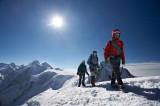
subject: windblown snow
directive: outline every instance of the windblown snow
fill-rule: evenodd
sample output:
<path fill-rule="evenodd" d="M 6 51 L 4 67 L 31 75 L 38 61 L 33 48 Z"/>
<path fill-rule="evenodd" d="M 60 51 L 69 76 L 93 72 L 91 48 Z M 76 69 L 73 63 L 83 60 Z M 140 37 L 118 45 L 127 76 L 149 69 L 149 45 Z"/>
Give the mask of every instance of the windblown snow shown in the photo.
<path fill-rule="evenodd" d="M 89 78 L 90 77 L 86 76 L 86 87 L 77 87 L 78 81 L 78 76 L 75 74 L 77 70 L 73 73 L 63 70 L 59 68 L 52 68 L 47 62 L 41 63 L 38 61 L 34 61 L 27 65 L 18 66 L 13 63 L 10 64 L 0 63 L 0 106 L 21 106 L 19 105 L 26 106 L 160 106 L 160 76 L 139 77 L 135 77 L 126 69 L 122 69 L 122 76 L 125 88 L 127 89 L 128 93 L 124 93 L 116 89 L 112 89 L 110 86 L 111 69 L 110 65 L 105 65 L 102 61 L 101 68 L 97 77 L 96 87 L 92 87 L 89 83 Z"/>

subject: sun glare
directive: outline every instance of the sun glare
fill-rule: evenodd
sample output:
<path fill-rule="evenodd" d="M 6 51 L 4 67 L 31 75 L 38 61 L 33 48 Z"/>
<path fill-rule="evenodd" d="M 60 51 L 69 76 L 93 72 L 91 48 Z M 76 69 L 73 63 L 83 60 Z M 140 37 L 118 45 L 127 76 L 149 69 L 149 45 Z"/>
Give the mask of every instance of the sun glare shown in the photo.
<path fill-rule="evenodd" d="M 63 26 L 63 18 L 59 16 L 55 16 L 52 20 L 51 24 L 49 25 L 53 25 L 54 27 L 61 28 L 59 27 Z"/>

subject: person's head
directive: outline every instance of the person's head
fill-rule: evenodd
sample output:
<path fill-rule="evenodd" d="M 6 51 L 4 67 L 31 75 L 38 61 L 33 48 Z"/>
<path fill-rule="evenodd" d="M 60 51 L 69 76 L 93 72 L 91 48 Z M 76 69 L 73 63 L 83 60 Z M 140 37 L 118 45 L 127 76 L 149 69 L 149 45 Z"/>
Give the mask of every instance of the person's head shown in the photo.
<path fill-rule="evenodd" d="M 85 64 L 85 60 L 83 60 L 82 63 Z"/>
<path fill-rule="evenodd" d="M 118 40 L 120 37 L 120 33 L 121 33 L 119 29 L 115 29 L 113 30 L 112 31 L 112 39 L 114 40 Z"/>
<path fill-rule="evenodd" d="M 93 56 L 97 56 L 97 51 L 93 51 Z"/>

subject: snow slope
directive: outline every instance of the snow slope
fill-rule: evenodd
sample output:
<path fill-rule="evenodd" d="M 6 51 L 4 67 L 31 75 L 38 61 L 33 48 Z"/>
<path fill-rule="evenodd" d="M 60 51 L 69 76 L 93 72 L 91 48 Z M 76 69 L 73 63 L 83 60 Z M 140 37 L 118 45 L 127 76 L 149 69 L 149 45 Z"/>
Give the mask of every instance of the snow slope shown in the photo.
<path fill-rule="evenodd" d="M 15 103 L 17 105 L 24 103 L 27 100 L 35 95 L 36 95 L 48 89 L 48 88 L 57 89 L 61 88 L 65 82 L 69 79 L 73 77 L 73 75 L 71 74 L 63 74 L 61 71 L 55 70 L 49 65 L 47 63 L 41 64 L 38 60 L 34 61 L 25 66 L 17 66 L 11 67 L 11 64 L 0 64 L 0 106 L 2 105 L 7 106 Z M 16 67 L 18 68 L 15 68 Z"/>
<path fill-rule="evenodd" d="M 156 76 L 154 77 L 146 77 L 134 78 L 124 79 L 125 86 L 128 91 L 128 93 L 123 93 L 120 91 L 111 89 L 109 83 L 110 85 L 110 81 L 107 81 L 96 83 L 96 87 L 92 87 L 88 84 L 87 83 L 87 87 L 77 87 L 74 82 L 77 78 L 78 77 L 74 77 L 65 84 L 68 85 L 63 87 L 58 90 L 49 89 L 33 97 L 24 103 L 23 106 L 33 106 L 37 105 L 46 106 L 160 106 L 160 76 Z"/>
<path fill-rule="evenodd" d="M 0 91 L 0 100 L 2 105 L 6 106 L 15 104 L 17 106 L 23 103 L 30 98 L 50 88 L 54 90 L 56 90 L 62 87 L 65 82 L 69 79 L 73 77 L 73 75 L 69 74 L 70 75 L 65 74 L 65 75 L 59 71 L 54 70 L 50 69 L 47 70 L 39 74 L 35 75 L 29 76 L 25 73 L 21 74 L 11 74 L 15 77 L 10 77 L 10 78 L 5 80 L 0 84 L 2 85 Z"/>

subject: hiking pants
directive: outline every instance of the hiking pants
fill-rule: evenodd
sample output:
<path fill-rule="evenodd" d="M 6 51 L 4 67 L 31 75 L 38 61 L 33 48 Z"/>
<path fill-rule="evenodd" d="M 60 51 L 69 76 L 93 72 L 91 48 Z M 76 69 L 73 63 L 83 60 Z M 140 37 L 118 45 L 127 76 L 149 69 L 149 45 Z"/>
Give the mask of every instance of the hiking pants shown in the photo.
<path fill-rule="evenodd" d="M 85 80 L 85 74 L 83 75 L 79 75 L 79 87 L 81 84 L 82 81 L 82 85 L 85 86 L 85 82 L 84 84 Z"/>
<path fill-rule="evenodd" d="M 123 84 L 120 71 L 120 60 L 119 62 L 115 61 L 111 60 L 113 61 L 110 61 L 111 64 L 113 69 L 112 73 L 111 84 L 115 84 L 115 80 L 117 80 L 118 84 L 119 85 L 123 85 Z"/>

